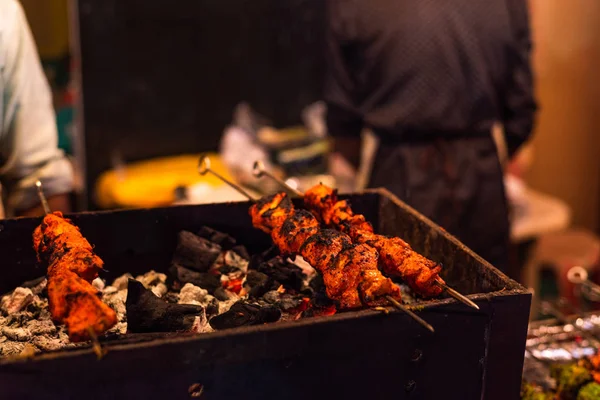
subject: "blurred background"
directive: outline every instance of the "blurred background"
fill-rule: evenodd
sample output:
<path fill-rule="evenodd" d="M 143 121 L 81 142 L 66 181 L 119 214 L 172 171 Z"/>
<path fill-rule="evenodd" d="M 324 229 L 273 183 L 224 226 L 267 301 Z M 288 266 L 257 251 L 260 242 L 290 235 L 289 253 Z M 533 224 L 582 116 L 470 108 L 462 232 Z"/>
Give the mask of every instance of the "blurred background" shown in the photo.
<path fill-rule="evenodd" d="M 300 188 L 322 180 L 347 191 L 363 189 L 374 139 L 366 131 L 363 162 L 358 172 L 327 159 L 329 149 L 324 122 L 323 92 L 325 8 L 321 0 L 179 0 L 174 3 L 163 0 L 22 0 L 48 78 L 52 86 L 61 147 L 70 155 L 77 172 L 77 189 L 72 202 L 76 211 L 235 200 L 240 196 L 214 179 L 200 177 L 196 172 L 197 154 L 211 152 L 216 169 L 259 192 L 270 190 L 251 178 L 248 169 L 255 159 L 262 159 L 269 167 Z M 600 267 L 600 134 L 600 75 L 600 2 L 593 0 L 530 0 L 537 98 L 540 106 L 533 138 L 510 163 L 505 162 L 507 191 L 511 206 L 512 265 L 509 274 L 535 290 L 541 296 L 574 296 L 566 273 L 574 266 L 582 266 L 593 278 Z M 498 146 L 502 154 L 502 133 L 497 130 Z"/>

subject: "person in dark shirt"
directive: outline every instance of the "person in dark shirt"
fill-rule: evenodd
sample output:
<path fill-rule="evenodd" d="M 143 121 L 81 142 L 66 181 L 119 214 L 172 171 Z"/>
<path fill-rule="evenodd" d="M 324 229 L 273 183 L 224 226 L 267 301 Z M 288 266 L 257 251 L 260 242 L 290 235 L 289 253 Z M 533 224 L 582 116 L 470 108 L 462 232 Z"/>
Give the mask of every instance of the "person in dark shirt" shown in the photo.
<path fill-rule="evenodd" d="M 532 131 L 536 108 L 530 59 L 531 46 L 527 0 L 474 1 L 470 0 L 421 0 L 417 1 L 387 0 L 328 0 L 327 54 L 328 64 L 325 92 L 328 131 L 334 139 L 334 149 L 356 167 L 360 160 L 360 135 L 364 127 L 370 128 L 378 137 L 380 144 L 374 159 L 369 186 L 386 188 L 454 235 L 478 254 L 500 269 L 507 269 L 509 222 L 503 183 L 503 175 L 491 129 L 496 122 L 502 123 L 509 157 L 528 139 Z"/>

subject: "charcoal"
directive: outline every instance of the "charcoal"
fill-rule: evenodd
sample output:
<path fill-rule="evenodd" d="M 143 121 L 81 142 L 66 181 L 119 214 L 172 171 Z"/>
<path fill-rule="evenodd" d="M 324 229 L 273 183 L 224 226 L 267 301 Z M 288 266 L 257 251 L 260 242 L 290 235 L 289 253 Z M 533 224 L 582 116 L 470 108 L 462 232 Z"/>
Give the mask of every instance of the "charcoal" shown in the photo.
<path fill-rule="evenodd" d="M 271 277 L 274 281 L 278 282 L 286 288 L 295 290 L 296 291 L 301 291 L 304 285 L 304 275 L 301 268 L 284 260 L 280 257 L 276 257 L 268 261 L 261 263 L 257 268 L 257 270 Z"/>
<path fill-rule="evenodd" d="M 300 307 L 303 302 L 303 300 L 302 296 L 293 296 L 289 294 L 283 294 L 281 297 L 279 303 L 278 301 L 278 306 L 279 306 L 281 310 L 287 312 L 297 308 Z"/>
<path fill-rule="evenodd" d="M 178 264 L 171 264 L 170 273 L 174 276 L 176 280 L 183 284 L 189 283 L 207 290 L 211 294 L 213 294 L 217 288 L 221 288 L 221 284 L 220 277 L 217 275 L 209 273 L 198 272 L 190 270 Z"/>
<path fill-rule="evenodd" d="M 265 293 L 262 297 L 262 299 L 268 303 L 273 304 L 275 304 L 279 302 L 281 298 L 281 293 L 280 293 L 276 290 L 272 290 Z"/>
<path fill-rule="evenodd" d="M 187 231 L 181 231 L 178 236 L 178 243 L 172 259 L 172 263 L 200 272 L 206 272 L 220 256 L 222 252 L 221 246 L 206 239 L 195 235 Z"/>
<path fill-rule="evenodd" d="M 180 296 L 176 293 L 172 292 L 167 292 L 167 294 L 166 295 L 162 297 L 162 299 L 169 303 L 178 303 L 179 297 Z"/>
<path fill-rule="evenodd" d="M 205 226 L 198 231 L 197 236 L 203 238 L 221 246 L 224 250 L 228 250 L 233 248 L 236 244 L 236 240 L 229 235 Z"/>
<path fill-rule="evenodd" d="M 240 256 L 241 258 L 247 261 L 249 261 L 252 259 L 251 258 L 245 246 L 241 245 L 239 245 L 232 247 L 230 250 Z"/>
<path fill-rule="evenodd" d="M 237 273 L 244 272 L 235 266 L 225 265 L 219 269 L 219 273 L 225 275 L 231 274 L 233 273 Z"/>
<path fill-rule="evenodd" d="M 213 316 L 219 314 L 219 301 L 215 298 L 213 297 L 206 307 L 206 315 L 209 316 Z"/>
<path fill-rule="evenodd" d="M 168 303 L 154 295 L 151 290 L 145 288 L 141 282 L 131 279 L 128 282 L 128 292 L 126 304 L 127 313 L 128 331 L 135 333 L 164 332 L 169 332 L 188 331 L 192 329 L 196 321 L 196 317 L 204 317 L 204 308 L 196 305 L 185 305 Z"/>
<path fill-rule="evenodd" d="M 262 296 L 270 290 L 273 289 L 274 283 L 272 279 L 267 275 L 261 272 L 253 270 L 250 270 L 246 276 L 246 284 L 250 289 L 248 292 L 251 297 L 258 298 Z"/>
<path fill-rule="evenodd" d="M 318 274 L 310 280 L 309 287 L 311 288 L 316 292 L 324 292 L 326 288 L 323 279 L 322 275 Z"/>
<path fill-rule="evenodd" d="M 250 257 L 249 269 L 258 269 L 259 266 L 267 260 L 273 259 L 278 256 L 279 252 L 278 248 L 275 246 L 271 246 L 270 248 L 260 254 L 255 254 Z"/>
<path fill-rule="evenodd" d="M 311 300 L 311 304 L 315 307 L 320 308 L 327 308 L 332 306 L 336 303 L 328 297 L 324 291 L 319 291 L 321 292 L 316 292 Z"/>
<path fill-rule="evenodd" d="M 223 301 L 231 300 L 233 293 L 221 287 L 219 287 L 214 291 L 214 295 L 218 300 Z"/>
<path fill-rule="evenodd" d="M 244 326 L 248 326 L 274 322 L 278 321 L 281 317 L 281 312 L 277 307 L 269 306 L 264 307 L 254 304 L 250 304 L 239 301 L 232 305 L 229 311 L 217 316 L 211 318 L 209 322 L 212 328 L 219 330 L 239 327 Z"/>

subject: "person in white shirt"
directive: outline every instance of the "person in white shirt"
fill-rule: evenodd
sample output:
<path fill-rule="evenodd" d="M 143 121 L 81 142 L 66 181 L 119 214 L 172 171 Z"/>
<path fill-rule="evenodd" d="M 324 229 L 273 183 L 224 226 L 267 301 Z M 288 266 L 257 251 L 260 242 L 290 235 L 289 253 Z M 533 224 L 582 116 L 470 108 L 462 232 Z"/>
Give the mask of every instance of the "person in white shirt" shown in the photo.
<path fill-rule="evenodd" d="M 72 191 L 74 179 L 72 167 L 65 155 L 58 147 L 58 137 L 50 87 L 44 74 L 29 25 L 21 5 L 17 0 L 0 0 L 0 90 L 2 94 L 0 98 L 0 181 L 2 188 L 6 216 L 34 216 L 44 214 L 36 194 L 35 181 L 40 179 L 52 210 L 69 211 L 68 194 Z"/>

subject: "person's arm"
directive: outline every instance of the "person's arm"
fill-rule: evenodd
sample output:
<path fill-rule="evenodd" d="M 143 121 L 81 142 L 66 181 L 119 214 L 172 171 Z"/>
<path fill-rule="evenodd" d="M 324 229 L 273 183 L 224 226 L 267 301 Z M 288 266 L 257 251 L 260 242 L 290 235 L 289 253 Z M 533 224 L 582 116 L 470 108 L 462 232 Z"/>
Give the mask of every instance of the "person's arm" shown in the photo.
<path fill-rule="evenodd" d="M 348 59 L 348 55 L 352 50 L 355 28 L 352 16 L 355 8 L 352 0 L 327 0 L 327 6 L 326 56 L 327 64 L 325 83 L 325 101 L 327 105 L 327 114 L 326 118 L 328 133 L 333 139 L 333 151 L 338 153 L 357 169 L 360 163 L 361 135 L 363 127 L 363 121 L 357 105 L 356 86 Z"/>
<path fill-rule="evenodd" d="M 509 77 L 503 100 L 503 123 L 508 154 L 509 159 L 513 157 L 522 144 L 528 140 L 532 133 L 537 106 L 534 96 L 534 82 L 531 64 L 531 53 L 532 45 L 527 0 L 509 0 L 507 4 L 509 9 L 514 40 L 514 47 L 511 55 Z"/>
<path fill-rule="evenodd" d="M 45 193 L 54 211 L 69 211 L 68 193 L 73 189 L 73 175 L 72 166 L 58 146 L 58 136 L 50 89 L 42 68 L 31 32 L 21 5 L 16 1 L 7 1 L 3 10 L 2 55 L 4 62 L 2 73 L 4 96 L 0 142 L 0 154 L 2 158 L 0 173 L 2 184 L 6 193 L 6 211 L 9 216 L 20 215 L 43 215 L 38 199 L 35 184 L 38 179 L 42 181 Z"/>

